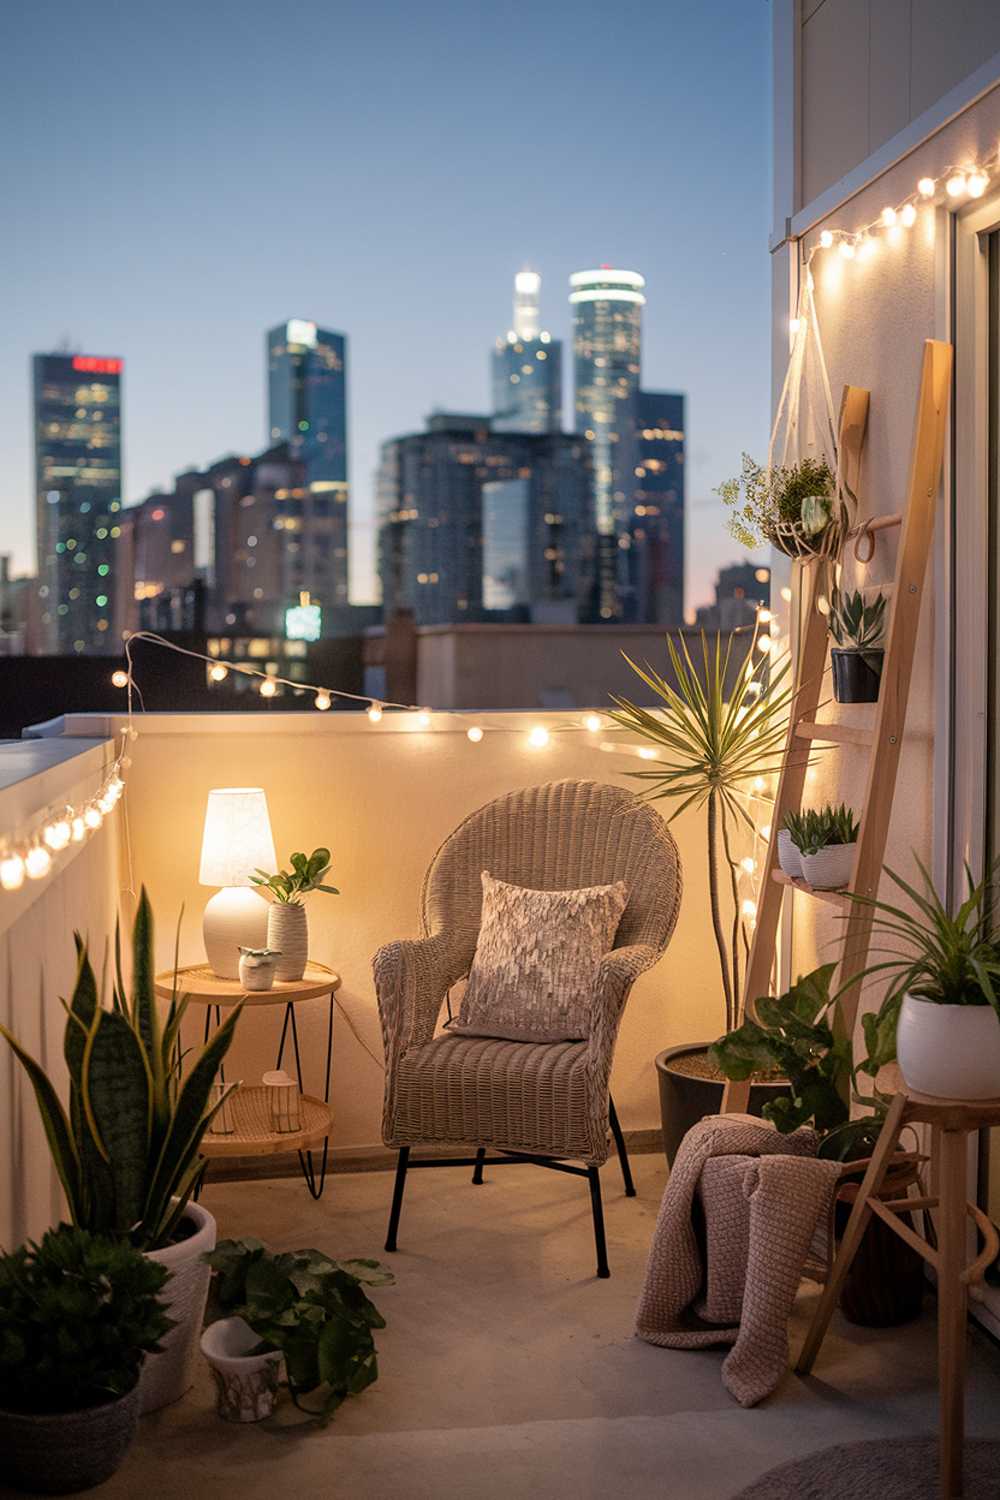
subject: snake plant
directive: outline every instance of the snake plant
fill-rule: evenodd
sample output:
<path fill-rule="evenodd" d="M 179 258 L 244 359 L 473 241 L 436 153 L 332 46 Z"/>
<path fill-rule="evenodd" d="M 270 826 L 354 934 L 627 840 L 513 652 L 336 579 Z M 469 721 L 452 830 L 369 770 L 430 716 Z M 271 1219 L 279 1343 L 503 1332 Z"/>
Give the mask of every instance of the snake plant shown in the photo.
<path fill-rule="evenodd" d="M 843 593 L 835 589 L 830 600 L 829 630 L 840 649 L 864 652 L 879 649 L 885 626 L 886 596 L 880 593 L 867 605 L 861 592 Z"/>
<path fill-rule="evenodd" d="M 76 933 L 77 973 L 71 1003 L 62 1002 L 67 1016 L 63 1048 L 70 1078 L 67 1109 L 44 1069 L 2 1024 L 0 1030 L 28 1074 L 73 1224 L 95 1233 L 119 1235 L 140 1250 L 160 1249 L 169 1242 L 188 1201 L 198 1188 L 208 1163 L 197 1154 L 208 1122 L 225 1099 L 208 1109 L 212 1084 L 228 1051 L 243 1002 L 239 1003 L 181 1075 L 180 1027 L 188 1001 L 174 992 L 164 1022 L 159 1015 L 154 988 L 152 912 L 143 888 L 133 929 L 131 995 L 122 978 L 119 933 L 115 937 L 116 963 L 111 1007 L 103 1006 L 85 941 Z"/>

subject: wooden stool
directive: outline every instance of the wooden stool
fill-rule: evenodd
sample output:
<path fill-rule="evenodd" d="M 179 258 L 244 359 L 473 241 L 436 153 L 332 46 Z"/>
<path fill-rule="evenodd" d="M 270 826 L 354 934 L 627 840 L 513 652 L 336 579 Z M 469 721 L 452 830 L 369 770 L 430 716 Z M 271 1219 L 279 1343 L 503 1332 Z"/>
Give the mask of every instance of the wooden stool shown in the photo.
<path fill-rule="evenodd" d="M 895 1062 L 880 1070 L 876 1084 L 880 1092 L 893 1095 L 879 1139 L 854 1204 L 842 1242 L 820 1300 L 796 1367 L 798 1373 L 809 1374 L 823 1341 L 843 1283 L 861 1241 L 869 1212 L 874 1212 L 932 1265 L 937 1273 L 940 1419 L 940 1493 L 944 1500 L 954 1500 L 962 1494 L 965 1342 L 968 1286 L 979 1282 L 1000 1249 L 1000 1235 L 985 1214 L 966 1200 L 967 1136 L 983 1127 L 1000 1124 L 1000 1098 L 967 1101 L 922 1095 L 908 1089 Z M 903 1126 L 921 1123 L 931 1126 L 932 1196 L 879 1200 L 875 1196 L 885 1175 Z M 898 1217 L 900 1212 L 935 1210 L 936 1249 Z M 966 1266 L 967 1216 L 971 1217 L 984 1238 L 983 1249 L 972 1263 Z"/>

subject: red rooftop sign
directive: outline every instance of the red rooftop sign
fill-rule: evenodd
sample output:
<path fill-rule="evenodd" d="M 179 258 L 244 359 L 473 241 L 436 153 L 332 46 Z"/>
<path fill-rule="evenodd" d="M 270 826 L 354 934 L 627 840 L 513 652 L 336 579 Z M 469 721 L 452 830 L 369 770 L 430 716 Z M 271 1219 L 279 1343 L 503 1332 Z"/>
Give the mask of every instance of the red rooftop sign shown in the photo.
<path fill-rule="evenodd" d="M 89 356 L 74 356 L 72 362 L 73 369 L 81 372 L 105 374 L 117 374 L 121 372 L 123 363 L 121 359 Z"/>

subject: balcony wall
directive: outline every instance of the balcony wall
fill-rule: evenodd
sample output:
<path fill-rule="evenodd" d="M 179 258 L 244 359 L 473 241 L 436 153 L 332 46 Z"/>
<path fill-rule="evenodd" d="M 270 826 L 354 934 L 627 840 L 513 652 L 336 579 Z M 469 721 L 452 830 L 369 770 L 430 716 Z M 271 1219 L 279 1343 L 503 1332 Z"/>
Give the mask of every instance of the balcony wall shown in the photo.
<path fill-rule="evenodd" d="M 147 885 L 157 918 L 157 966 L 165 969 L 172 960 L 175 922 L 183 906 L 180 962 L 202 961 L 201 912 L 210 892 L 196 883 L 207 792 L 215 786 L 261 785 L 267 793 L 276 847 L 284 860 L 292 850 L 329 844 L 339 897 L 315 895 L 309 899 L 312 956 L 338 970 L 343 980 L 335 1026 L 333 1079 L 334 1151 L 349 1160 L 380 1152 L 381 1066 L 382 1047 L 371 970 L 371 957 L 382 942 L 419 933 L 418 899 L 424 871 L 437 846 L 464 816 L 493 797 L 518 787 L 565 777 L 617 781 L 637 760 L 599 749 L 603 736 L 587 734 L 576 714 L 486 714 L 479 717 L 487 732 L 478 746 L 466 738 L 467 722 L 439 713 L 425 732 L 387 716 L 375 727 L 362 714 L 150 715 L 140 721 L 124 799 L 115 815 L 119 845 L 112 858 L 95 841 L 87 857 L 101 860 L 101 882 L 117 879 L 123 891 Z M 666 1045 L 716 1036 L 723 1026 L 707 905 L 702 815 L 691 811 L 672 825 L 681 853 L 686 892 L 675 937 L 664 960 L 636 985 L 622 1025 L 613 1080 L 615 1098 L 626 1131 L 654 1131 L 659 1123 L 653 1056 Z M 72 920 L 35 925 L 20 944 L 25 991 L 17 1007 L 36 1016 L 38 971 L 47 950 L 58 956 L 58 983 L 46 984 L 48 1028 L 59 1030 L 58 985 L 65 992 Z M 256 1081 L 274 1062 L 280 1014 L 265 1007 L 244 1015 L 228 1069 L 229 1077 Z M 307 1089 L 318 1085 L 326 1037 L 324 1002 L 310 1002 L 298 1012 Z M 125 721 L 107 716 L 73 715 L 47 729 L 71 736 L 111 736 Z M 95 932 L 111 926 L 110 895 L 84 919 Z M 551 729 L 551 743 L 540 751 L 527 747 L 527 729 L 537 722 Z M 58 893 L 68 876 L 58 872 L 46 883 L 47 899 L 72 904 Z M 188 1023 L 187 1046 L 201 1038 L 201 1013 Z"/>

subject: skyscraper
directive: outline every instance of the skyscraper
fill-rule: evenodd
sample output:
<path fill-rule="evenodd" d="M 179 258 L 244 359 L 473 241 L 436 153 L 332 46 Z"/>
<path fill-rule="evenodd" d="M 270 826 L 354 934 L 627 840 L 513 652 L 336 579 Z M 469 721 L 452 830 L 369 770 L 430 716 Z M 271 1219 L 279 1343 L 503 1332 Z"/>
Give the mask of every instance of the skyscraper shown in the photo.
<path fill-rule="evenodd" d="M 348 532 L 347 363 L 346 335 L 318 328 L 315 323 L 291 318 L 267 333 L 269 388 L 269 433 L 271 444 L 287 442 L 291 459 L 304 465 L 306 493 L 302 505 L 299 564 L 304 586 L 321 606 L 328 608 L 348 603 Z"/>
<path fill-rule="evenodd" d="M 121 379 L 123 364 L 120 358 L 77 354 L 38 354 L 33 357 L 33 403 L 40 642 L 44 652 L 63 654 L 103 653 L 118 649 L 111 626 L 115 545 L 120 533 L 122 474 L 121 437 Z"/>
<path fill-rule="evenodd" d="M 574 313 L 575 429 L 591 444 L 597 548 L 594 612 L 598 619 L 612 621 L 629 617 L 630 571 L 625 554 L 630 547 L 629 524 L 634 485 L 636 405 L 641 369 L 641 312 L 645 302 L 643 277 L 636 272 L 605 267 L 571 274 L 569 299 Z"/>
<path fill-rule="evenodd" d="M 562 388 L 561 383 L 562 344 L 540 327 L 539 296 L 541 277 L 534 271 L 521 271 L 515 276 L 512 326 L 505 335 L 497 339 L 491 362 L 494 414 L 491 425 L 494 431 L 557 432 L 561 429 Z"/>
<path fill-rule="evenodd" d="M 683 624 L 684 605 L 685 517 L 685 398 L 682 394 L 641 390 L 636 393 L 635 476 L 628 553 L 630 588 L 637 623 Z"/>

